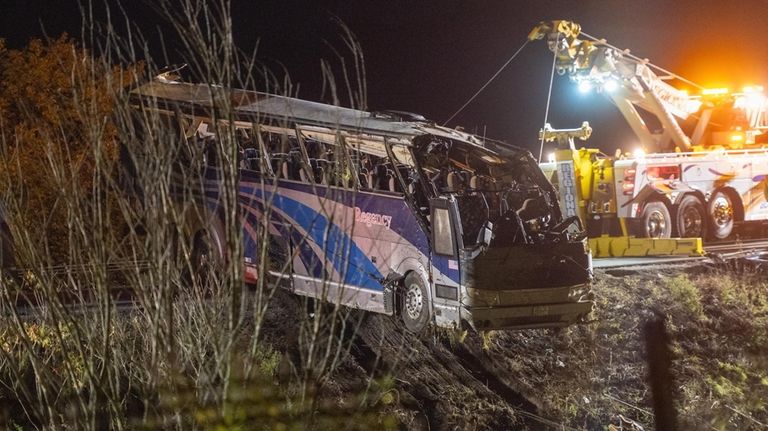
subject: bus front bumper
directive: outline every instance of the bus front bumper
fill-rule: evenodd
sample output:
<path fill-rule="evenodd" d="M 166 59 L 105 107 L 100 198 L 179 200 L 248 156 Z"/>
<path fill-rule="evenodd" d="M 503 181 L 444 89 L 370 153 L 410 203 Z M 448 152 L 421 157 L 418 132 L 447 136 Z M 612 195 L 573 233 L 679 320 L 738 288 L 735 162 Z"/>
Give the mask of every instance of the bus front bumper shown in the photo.
<path fill-rule="evenodd" d="M 585 320 L 593 307 L 592 295 L 588 285 L 536 290 L 511 290 L 495 291 L 468 289 L 469 295 L 463 299 L 460 309 L 461 319 L 477 330 L 544 328 L 564 327 Z"/>
<path fill-rule="evenodd" d="M 578 322 L 586 317 L 592 309 L 592 302 L 556 304 L 530 306 L 485 307 L 461 308 L 462 319 L 467 321 L 475 330 L 510 329 L 546 328 L 564 327 Z"/>

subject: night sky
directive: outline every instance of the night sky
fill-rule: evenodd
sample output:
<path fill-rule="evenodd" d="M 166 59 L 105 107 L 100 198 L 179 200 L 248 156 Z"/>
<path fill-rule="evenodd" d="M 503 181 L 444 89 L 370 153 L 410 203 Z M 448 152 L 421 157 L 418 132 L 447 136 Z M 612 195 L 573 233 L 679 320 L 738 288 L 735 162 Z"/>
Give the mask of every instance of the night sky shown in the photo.
<path fill-rule="evenodd" d="M 584 31 L 609 42 L 705 86 L 726 86 L 734 90 L 748 84 L 768 84 L 768 0 L 679 0 L 505 1 L 414 0 L 410 1 L 233 0 L 235 41 L 242 49 L 251 50 L 259 40 L 259 58 L 280 75 L 283 66 L 299 86 L 299 97 L 317 101 L 321 93 L 320 58 L 333 59 L 334 55 L 328 45 L 343 49 L 336 17 L 343 21 L 355 34 L 363 48 L 367 68 L 369 108 L 418 112 L 441 124 L 484 84 L 524 41 L 531 28 L 541 20 L 568 19 L 580 23 Z M 542 41 L 528 45 L 513 63 L 470 105 L 449 124 L 538 151 L 537 133 L 543 124 L 552 56 Z M 588 119 L 595 130 L 589 145 L 611 153 L 616 148 L 632 149 L 637 142 L 616 109 L 602 95 L 581 95 L 566 78 L 556 76 L 549 119 L 554 127 L 576 127 Z M 0 36 L 12 47 L 22 47 L 30 38 L 44 35 L 56 36 L 65 31 L 78 39 L 81 25 L 76 0 L 0 0 Z M 129 17 L 150 36 L 165 32 L 161 20 L 139 1 L 124 0 Z M 170 47 L 168 56 L 173 57 L 173 35 L 163 34 Z"/>

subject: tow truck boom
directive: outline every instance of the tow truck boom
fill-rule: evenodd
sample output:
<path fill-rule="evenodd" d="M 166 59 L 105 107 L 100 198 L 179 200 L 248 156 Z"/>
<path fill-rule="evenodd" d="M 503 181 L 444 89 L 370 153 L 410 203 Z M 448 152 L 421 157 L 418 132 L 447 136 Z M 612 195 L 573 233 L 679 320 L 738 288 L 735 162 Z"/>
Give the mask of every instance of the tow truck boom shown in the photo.
<path fill-rule="evenodd" d="M 556 56 L 555 67 L 559 75 L 566 74 L 582 88 L 600 88 L 618 108 L 640 140 L 643 147 L 653 151 L 673 151 L 675 147 L 687 152 L 695 144 L 681 129 L 676 118 L 685 119 L 700 108 L 702 103 L 664 81 L 679 77 L 653 65 L 646 60 L 631 55 L 628 50 L 622 50 L 608 44 L 603 40 L 579 38 L 584 35 L 579 25 L 569 20 L 543 21 L 530 32 L 528 40 L 546 39 L 548 47 Z M 657 117 L 662 127 L 661 133 L 652 133 L 639 113 L 637 107 L 649 112 Z M 665 72 L 666 76 L 658 76 L 654 70 Z"/>

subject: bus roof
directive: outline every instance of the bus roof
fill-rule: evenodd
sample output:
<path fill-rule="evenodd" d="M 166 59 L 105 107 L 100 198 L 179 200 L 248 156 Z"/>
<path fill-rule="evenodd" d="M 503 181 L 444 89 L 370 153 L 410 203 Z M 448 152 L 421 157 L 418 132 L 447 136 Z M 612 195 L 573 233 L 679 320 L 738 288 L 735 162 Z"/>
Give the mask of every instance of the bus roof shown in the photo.
<path fill-rule="evenodd" d="M 412 138 L 423 135 L 433 135 L 461 141 L 496 154 L 495 149 L 487 148 L 485 143 L 490 141 L 468 133 L 440 126 L 424 121 L 398 121 L 386 113 L 380 114 L 267 93 L 234 89 L 230 89 L 217 96 L 228 95 L 233 109 L 238 119 L 252 121 L 263 118 L 296 123 L 301 125 L 326 127 L 402 138 Z M 140 99 L 149 98 L 156 100 L 158 104 L 175 104 L 194 112 L 194 108 L 199 107 L 210 109 L 214 107 L 212 90 L 224 88 L 212 85 L 187 83 L 157 79 L 133 89 L 132 94 Z M 502 145 L 514 150 L 520 150 L 512 146 L 493 141 L 494 146 Z"/>

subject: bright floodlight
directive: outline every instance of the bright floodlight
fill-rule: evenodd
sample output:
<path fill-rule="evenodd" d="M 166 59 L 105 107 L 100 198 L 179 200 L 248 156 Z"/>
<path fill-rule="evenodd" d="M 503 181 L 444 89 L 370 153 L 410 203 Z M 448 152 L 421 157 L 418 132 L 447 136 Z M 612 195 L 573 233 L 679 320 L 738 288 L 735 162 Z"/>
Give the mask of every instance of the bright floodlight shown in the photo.
<path fill-rule="evenodd" d="M 734 103 L 734 107 L 743 109 L 752 110 L 758 110 L 765 106 L 766 102 L 766 97 L 761 93 L 753 92 L 747 94 L 738 96 Z"/>
<path fill-rule="evenodd" d="M 613 79 L 609 79 L 604 82 L 603 87 L 604 91 L 609 92 L 607 93 L 612 93 L 618 89 L 618 83 L 617 81 Z"/>
<path fill-rule="evenodd" d="M 578 84 L 578 89 L 580 93 L 584 94 L 590 92 L 592 89 L 592 84 L 588 81 L 580 81 Z"/>
<path fill-rule="evenodd" d="M 556 161 L 555 153 L 549 153 L 548 156 L 548 162 L 553 163 Z"/>
<path fill-rule="evenodd" d="M 633 154 L 634 158 L 640 159 L 644 158 L 645 154 L 645 152 L 642 148 L 638 148 L 634 150 Z"/>

